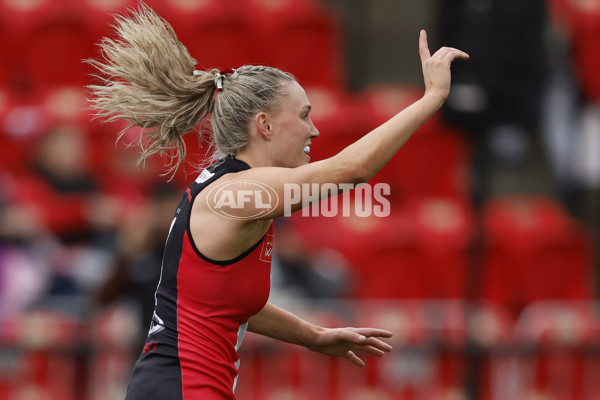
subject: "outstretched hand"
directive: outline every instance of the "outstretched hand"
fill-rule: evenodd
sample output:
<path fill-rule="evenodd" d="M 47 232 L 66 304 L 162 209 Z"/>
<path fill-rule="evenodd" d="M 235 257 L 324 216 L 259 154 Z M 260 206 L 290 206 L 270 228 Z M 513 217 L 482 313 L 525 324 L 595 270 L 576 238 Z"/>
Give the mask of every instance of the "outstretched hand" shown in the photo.
<path fill-rule="evenodd" d="M 431 56 L 428 44 L 426 30 L 421 30 L 419 41 L 419 52 L 421 60 L 425 84 L 425 95 L 431 94 L 439 97 L 443 101 L 448 97 L 451 81 L 450 65 L 456 59 L 468 59 L 469 55 L 463 51 L 450 47 L 442 47 Z"/>
<path fill-rule="evenodd" d="M 360 367 L 365 365 L 364 361 L 359 358 L 354 352 L 359 351 L 376 356 L 381 357 L 387 352 L 391 351 L 393 347 L 377 338 L 388 338 L 392 336 L 391 332 L 385 330 L 372 328 L 341 328 L 329 329 L 323 328 L 313 346 L 309 347 L 309 349 L 326 355 L 343 357 Z"/>

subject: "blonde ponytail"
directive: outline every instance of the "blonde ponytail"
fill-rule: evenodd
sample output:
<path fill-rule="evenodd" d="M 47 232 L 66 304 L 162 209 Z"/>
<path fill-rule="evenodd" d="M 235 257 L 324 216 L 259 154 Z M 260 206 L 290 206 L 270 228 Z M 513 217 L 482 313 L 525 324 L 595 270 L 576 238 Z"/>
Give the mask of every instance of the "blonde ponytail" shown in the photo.
<path fill-rule="evenodd" d="M 169 154 L 171 161 L 166 174 L 174 175 L 185 157 L 186 149 L 183 135 L 196 129 L 210 113 L 212 133 L 210 143 L 216 150 L 211 160 L 228 155 L 234 155 L 248 143 L 248 125 L 257 111 L 272 112 L 276 110 L 279 101 L 286 92 L 286 85 L 295 80 L 293 76 L 278 69 L 265 66 L 242 66 L 236 70 L 235 78 L 219 79 L 219 71 L 215 70 L 205 73 L 194 73 L 196 62 L 178 39 L 171 25 L 142 2 L 140 8 L 129 15 L 116 17 L 115 29 L 118 39 L 103 38 L 100 44 L 102 56 L 100 60 L 85 60 L 98 70 L 96 77 L 100 79 L 103 85 L 88 85 L 92 95 L 91 106 L 98 116 L 109 122 L 121 119 L 128 121 L 130 125 L 119 134 L 120 139 L 128 129 L 136 126 L 142 128 L 142 136 L 149 138 L 148 145 L 143 145 L 139 163 L 156 153 Z M 216 82 L 220 89 L 215 93 Z"/>
<path fill-rule="evenodd" d="M 104 85 L 88 85 L 92 95 L 91 105 L 98 116 L 109 122 L 121 119 L 128 121 L 130 125 L 119 134 L 119 139 L 129 128 L 137 126 L 142 128 L 142 132 L 149 140 L 147 145 L 142 147 L 141 161 L 155 154 L 176 151 L 171 156 L 172 163 L 166 174 L 174 174 L 185 157 L 186 149 L 183 136 L 194 129 L 208 114 L 214 87 L 213 79 L 208 75 L 194 76 L 196 60 L 191 57 L 184 45 L 180 43 L 172 26 L 143 3 L 137 11 L 133 11 L 130 16 L 117 16 L 115 27 L 118 39 L 103 38 L 100 44 L 102 56 L 100 60 L 86 60 L 100 72 L 97 76 Z"/>

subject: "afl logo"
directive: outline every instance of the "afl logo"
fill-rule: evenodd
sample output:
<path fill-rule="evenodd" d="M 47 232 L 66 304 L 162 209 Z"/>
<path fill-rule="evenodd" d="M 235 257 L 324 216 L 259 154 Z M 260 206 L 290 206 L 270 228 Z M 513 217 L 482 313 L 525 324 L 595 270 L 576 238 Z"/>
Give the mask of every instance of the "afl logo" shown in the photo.
<path fill-rule="evenodd" d="M 240 180 L 236 181 L 223 182 L 210 189 L 206 198 L 209 208 L 215 213 L 224 217 L 233 219 L 246 220 L 255 219 L 268 216 L 277 206 L 279 202 L 279 198 L 277 192 L 270 186 L 261 182 L 245 180 Z"/>

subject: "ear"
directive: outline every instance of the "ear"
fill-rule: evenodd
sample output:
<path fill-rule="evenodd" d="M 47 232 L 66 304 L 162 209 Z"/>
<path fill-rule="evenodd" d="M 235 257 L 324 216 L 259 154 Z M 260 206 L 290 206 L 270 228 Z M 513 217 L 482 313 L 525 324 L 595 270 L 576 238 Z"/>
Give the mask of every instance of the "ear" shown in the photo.
<path fill-rule="evenodd" d="M 255 116 L 253 121 L 256 127 L 259 134 L 266 140 L 270 140 L 272 133 L 270 120 L 268 115 L 264 112 L 258 112 Z"/>

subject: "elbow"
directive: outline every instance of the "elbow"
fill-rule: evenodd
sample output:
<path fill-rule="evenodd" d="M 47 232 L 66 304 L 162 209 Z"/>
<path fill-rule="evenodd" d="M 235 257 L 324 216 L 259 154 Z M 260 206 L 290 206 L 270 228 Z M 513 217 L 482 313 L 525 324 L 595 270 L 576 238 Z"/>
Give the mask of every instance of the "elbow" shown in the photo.
<path fill-rule="evenodd" d="M 344 152 L 342 152 L 337 155 L 329 159 L 331 163 L 329 167 L 329 171 L 335 171 L 333 175 L 338 182 L 347 183 L 358 184 L 367 182 L 372 177 L 373 173 L 368 161 L 361 158 L 350 157 Z"/>
<path fill-rule="evenodd" d="M 345 183 L 351 183 L 355 185 L 366 182 L 370 179 L 371 175 L 368 170 L 367 166 L 362 163 L 358 162 L 347 162 L 342 168 L 342 177 L 341 181 Z"/>
<path fill-rule="evenodd" d="M 355 165 L 352 171 L 351 183 L 356 184 L 366 183 L 372 176 L 372 175 L 367 167 L 361 164 L 362 165 Z"/>

